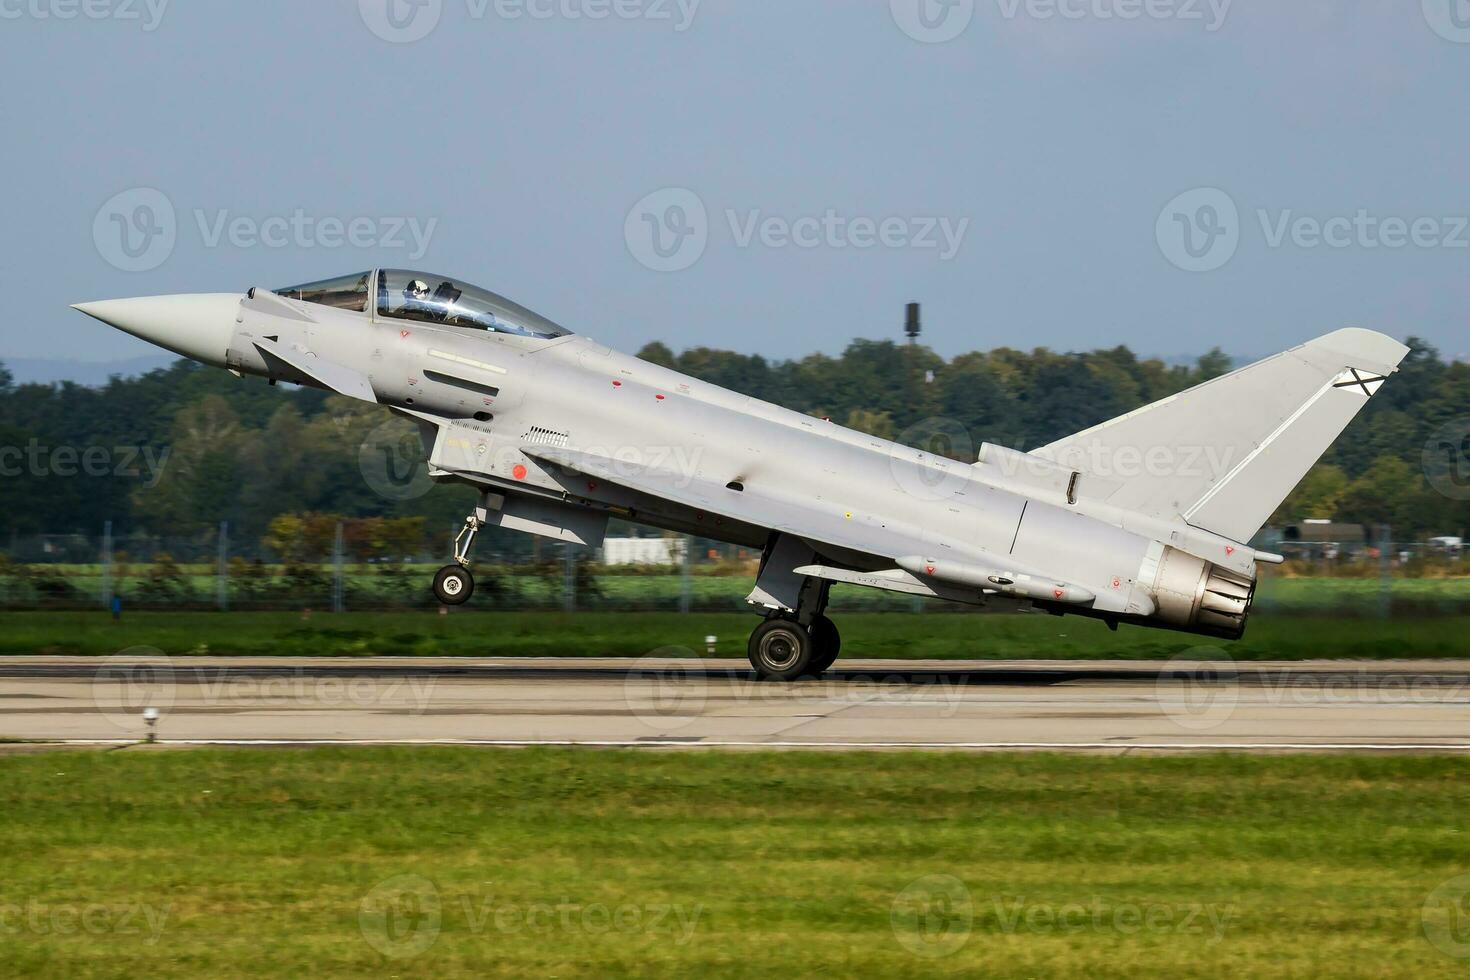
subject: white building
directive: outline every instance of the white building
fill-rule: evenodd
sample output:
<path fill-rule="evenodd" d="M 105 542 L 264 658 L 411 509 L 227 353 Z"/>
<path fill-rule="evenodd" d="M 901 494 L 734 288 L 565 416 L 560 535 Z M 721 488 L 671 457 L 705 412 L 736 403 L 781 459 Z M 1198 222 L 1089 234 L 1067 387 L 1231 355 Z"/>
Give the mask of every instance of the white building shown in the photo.
<path fill-rule="evenodd" d="M 687 538 L 606 538 L 603 545 L 603 560 L 605 565 L 679 565 L 684 562 L 688 546 Z"/>

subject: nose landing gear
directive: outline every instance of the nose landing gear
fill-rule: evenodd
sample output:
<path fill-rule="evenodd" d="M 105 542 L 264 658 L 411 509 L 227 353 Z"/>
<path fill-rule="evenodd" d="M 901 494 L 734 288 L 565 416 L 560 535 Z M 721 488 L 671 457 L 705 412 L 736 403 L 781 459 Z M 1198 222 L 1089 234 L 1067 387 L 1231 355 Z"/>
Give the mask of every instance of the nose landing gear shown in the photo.
<path fill-rule="evenodd" d="M 476 536 L 485 523 L 478 510 L 466 518 L 465 524 L 455 539 L 454 552 L 455 563 L 441 568 L 436 574 L 433 581 L 433 591 L 437 599 L 445 605 L 462 605 L 470 599 L 474 591 L 474 580 L 470 570 L 470 553 Z"/>

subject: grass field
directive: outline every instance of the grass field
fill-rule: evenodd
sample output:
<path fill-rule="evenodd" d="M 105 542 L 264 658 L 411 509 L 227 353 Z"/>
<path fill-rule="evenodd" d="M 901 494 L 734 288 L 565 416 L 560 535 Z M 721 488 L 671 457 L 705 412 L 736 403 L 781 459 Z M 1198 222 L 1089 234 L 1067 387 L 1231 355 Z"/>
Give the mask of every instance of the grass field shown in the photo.
<path fill-rule="evenodd" d="M 1298 612 L 1373 610 L 1389 606 L 1421 613 L 1470 613 L 1470 578 L 1284 578 L 1268 572 L 1257 593 L 1258 608 L 1269 611 Z M 686 584 L 677 571 L 635 574 L 598 568 L 593 578 L 594 590 L 578 599 L 578 607 L 595 611 L 678 611 Z M 473 600 L 477 607 L 505 610 L 557 610 L 563 607 L 565 576 L 554 563 L 549 570 L 508 566 L 477 567 L 482 592 Z M 345 600 L 348 609 L 397 609 L 434 606 L 428 587 L 434 568 L 430 565 L 413 565 L 392 576 L 368 566 L 349 566 L 344 576 Z M 241 577 L 232 578 L 228 597 L 232 608 L 292 610 L 331 607 L 331 569 L 314 567 L 314 575 L 306 581 L 289 581 L 275 575 L 258 595 L 250 593 Z M 33 588 L 8 587 L 0 576 L 0 601 L 18 609 L 59 604 L 75 607 L 97 604 L 103 585 L 99 566 L 35 566 L 63 587 L 64 597 L 39 598 Z M 145 576 L 135 573 L 115 584 L 129 608 L 210 608 L 216 601 L 218 583 L 211 568 L 185 565 L 177 593 L 150 599 L 141 593 Z M 708 612 L 738 612 L 744 609 L 754 574 L 731 574 L 727 569 L 707 569 L 688 578 L 687 587 L 691 607 Z M 916 605 L 911 597 L 847 586 L 833 591 L 833 608 L 838 611 L 912 611 Z M 494 596 L 486 582 L 495 581 Z"/>
<path fill-rule="evenodd" d="M 1470 765 L 1452 758 L 1115 758 L 890 754 L 686 754 L 382 749 L 364 750 L 60 753 L 1 757 L 0 975 L 8 977 L 809 975 L 1162 976 L 1454 976 L 1467 970 L 1470 939 L 1449 917 L 1470 887 L 1470 841 L 1462 819 L 1470 803 Z"/>
<path fill-rule="evenodd" d="M 758 620 L 753 614 L 599 613 L 490 613 L 458 611 L 445 616 L 427 612 L 315 614 L 308 619 L 289 613 L 129 613 L 118 624 L 102 613 L 0 612 L 0 655 L 37 654 L 109 655 L 143 645 L 170 654 L 314 656 L 580 656 L 705 655 L 705 636 L 718 636 L 718 656 L 744 658 L 746 638 Z M 1203 658 L 1267 659 L 1455 657 L 1470 656 L 1470 617 L 1398 618 L 1311 617 L 1268 612 L 1255 615 L 1244 640 L 1234 643 L 1177 633 L 1124 626 L 1115 634 L 1098 621 L 1033 614 L 933 615 L 850 613 L 835 616 L 844 636 L 843 657 L 987 659 L 1162 659 L 1184 653 Z"/>

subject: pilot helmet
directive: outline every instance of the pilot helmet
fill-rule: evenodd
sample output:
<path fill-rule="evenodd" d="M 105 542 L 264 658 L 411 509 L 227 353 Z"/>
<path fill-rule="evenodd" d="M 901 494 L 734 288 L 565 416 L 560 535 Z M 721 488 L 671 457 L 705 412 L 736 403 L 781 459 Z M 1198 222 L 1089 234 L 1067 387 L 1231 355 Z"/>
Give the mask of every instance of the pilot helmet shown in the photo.
<path fill-rule="evenodd" d="M 404 290 L 404 295 L 405 299 L 416 300 L 426 300 L 429 296 L 429 285 L 422 280 L 416 279 L 407 284 Z"/>

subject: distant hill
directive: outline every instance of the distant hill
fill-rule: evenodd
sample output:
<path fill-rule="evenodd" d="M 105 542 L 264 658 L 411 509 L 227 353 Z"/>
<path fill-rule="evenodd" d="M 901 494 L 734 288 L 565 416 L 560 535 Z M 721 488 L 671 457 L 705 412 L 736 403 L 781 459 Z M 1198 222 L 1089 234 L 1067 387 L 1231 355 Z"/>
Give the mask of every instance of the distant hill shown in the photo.
<path fill-rule="evenodd" d="M 157 369 L 167 367 L 178 359 L 175 355 L 160 354 L 103 362 L 65 359 L 26 359 L 4 358 L 3 364 L 13 375 L 16 384 L 49 384 L 64 381 L 95 387 L 106 383 L 111 376 L 133 377 Z"/>

